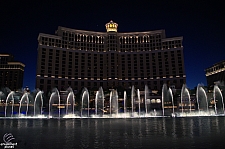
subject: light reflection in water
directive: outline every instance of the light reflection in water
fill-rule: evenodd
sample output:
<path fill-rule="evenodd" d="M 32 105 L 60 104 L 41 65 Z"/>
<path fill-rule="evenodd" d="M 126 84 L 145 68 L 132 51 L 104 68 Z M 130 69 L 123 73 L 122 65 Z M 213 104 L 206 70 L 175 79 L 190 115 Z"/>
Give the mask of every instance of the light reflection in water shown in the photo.
<path fill-rule="evenodd" d="M 182 130 L 181 128 L 182 132 L 181 130 L 183 136 L 186 136 L 186 131 L 185 130 L 186 126 L 185 123 L 185 119 L 182 118 L 181 120 L 182 126 Z"/>
<path fill-rule="evenodd" d="M 202 135 L 202 129 L 201 125 L 202 121 L 200 118 L 198 122 L 199 134 Z"/>
<path fill-rule="evenodd" d="M 27 119 L 5 119 L 0 122 L 1 126 L 0 135 L 11 132 L 18 142 L 18 148 L 62 148 L 149 148 L 149 144 L 153 148 L 175 148 L 173 147 L 182 148 L 199 147 L 206 148 L 223 147 L 223 138 L 225 135 L 225 121 L 224 117 L 191 117 L 187 118 L 156 118 L 124 119 L 52 119 L 48 120 L 44 119 L 43 120 Z"/>
<path fill-rule="evenodd" d="M 176 130 L 176 119 L 174 118 L 171 120 L 173 121 L 172 126 L 172 135 L 174 140 L 176 140 L 177 136 L 175 135 L 177 135 Z"/>
<path fill-rule="evenodd" d="M 194 134 L 192 133 L 194 133 L 193 130 L 194 125 L 193 122 L 194 124 L 193 119 L 190 119 L 189 129 L 190 131 L 190 136 L 192 139 Z"/>
<path fill-rule="evenodd" d="M 163 118 L 162 121 L 162 129 L 163 135 L 165 138 L 167 134 L 165 122 L 165 118 Z"/>

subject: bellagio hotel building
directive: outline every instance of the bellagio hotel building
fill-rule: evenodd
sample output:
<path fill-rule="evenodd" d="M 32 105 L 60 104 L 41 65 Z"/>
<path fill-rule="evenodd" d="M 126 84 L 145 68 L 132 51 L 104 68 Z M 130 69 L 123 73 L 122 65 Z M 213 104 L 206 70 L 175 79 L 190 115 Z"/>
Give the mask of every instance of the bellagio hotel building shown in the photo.
<path fill-rule="evenodd" d="M 59 26 L 56 35 L 52 35 L 40 33 L 38 37 L 38 53 L 36 77 L 36 87 L 46 92 L 50 91 L 52 88 L 56 87 L 60 90 L 65 90 L 69 87 L 75 90 L 81 90 L 84 86 L 91 90 L 96 90 L 101 86 L 106 89 L 116 88 L 120 86 L 126 89 L 131 87 L 133 85 L 137 88 L 143 90 L 146 84 L 152 90 L 161 90 L 163 84 L 168 82 L 176 88 L 181 88 L 186 79 L 183 55 L 182 37 L 165 38 L 165 30 L 159 30 L 140 32 L 133 32 L 121 33 L 117 32 L 118 24 L 112 21 L 106 24 L 106 32 L 98 32 L 72 29 Z"/>

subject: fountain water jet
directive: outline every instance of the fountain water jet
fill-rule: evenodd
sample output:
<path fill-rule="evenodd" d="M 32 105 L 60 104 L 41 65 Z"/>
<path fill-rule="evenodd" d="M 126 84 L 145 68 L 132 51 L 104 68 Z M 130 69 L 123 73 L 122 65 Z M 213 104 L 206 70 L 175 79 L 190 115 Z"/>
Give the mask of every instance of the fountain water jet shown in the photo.
<path fill-rule="evenodd" d="M 7 117 L 7 111 L 8 103 L 10 96 L 12 99 L 12 107 L 11 110 L 12 108 L 11 114 L 11 118 L 13 114 L 14 100 L 14 97 L 12 96 L 16 93 L 14 91 L 10 91 L 10 92 L 7 97 L 6 99 L 5 108 L 5 117 Z"/>
<path fill-rule="evenodd" d="M 163 84 L 162 91 L 162 115 L 164 116 L 165 115 L 164 104 L 166 98 L 167 90 L 167 84 Z"/>
<path fill-rule="evenodd" d="M 127 98 L 126 91 L 124 91 L 124 113 L 126 117 L 127 107 Z"/>
<path fill-rule="evenodd" d="M 215 113 L 218 114 L 225 114 L 224 111 L 224 105 L 223 96 L 221 91 L 219 87 L 217 86 L 219 85 L 214 85 L 213 93 L 213 97 L 215 106 L 214 105 L 215 111 Z"/>
<path fill-rule="evenodd" d="M 140 117 L 141 111 L 140 103 L 141 105 L 140 93 L 139 89 L 137 89 L 138 103 L 138 112 Z"/>
<path fill-rule="evenodd" d="M 209 113 L 208 104 L 207 96 L 206 93 L 201 84 L 198 84 L 196 92 L 196 96 L 198 107 L 199 115 L 201 115 L 201 111 L 207 111 L 205 112 Z"/>
<path fill-rule="evenodd" d="M 87 117 L 89 117 L 89 93 L 86 87 L 85 89 L 84 87 L 82 97 L 81 113 L 81 117 L 83 117 L 83 109 L 85 109 L 86 107 L 87 111 Z"/>
<path fill-rule="evenodd" d="M 58 92 L 57 88 L 54 88 L 52 91 L 49 101 L 49 117 L 51 117 L 51 111 L 52 107 L 51 109 L 52 105 L 52 100 L 56 99 L 53 97 L 57 96 L 58 100 L 58 108 L 57 106 L 58 110 L 58 116 L 60 119 L 60 107 L 61 109 L 60 104 L 60 99 L 59 90 Z"/>
<path fill-rule="evenodd" d="M 117 91 L 113 89 L 112 91 L 111 89 L 110 96 L 110 113 L 111 117 L 115 112 L 117 118 L 118 116 L 118 95 Z"/>
<path fill-rule="evenodd" d="M 191 109 L 192 107 L 190 95 L 188 90 L 186 86 L 186 84 L 183 84 L 181 92 L 181 102 L 180 100 L 182 109 L 182 115 L 183 113 L 184 107 L 189 107 L 189 111 L 191 114 Z"/>
<path fill-rule="evenodd" d="M 19 116 L 21 116 L 21 108 L 23 104 L 23 103 L 25 99 L 26 107 L 26 112 L 25 116 L 27 116 L 28 111 L 29 103 L 28 93 L 24 93 L 22 97 L 21 98 L 19 108 Z"/>
<path fill-rule="evenodd" d="M 169 88 L 168 92 L 169 90 L 169 97 L 171 97 L 172 107 L 172 114 L 173 116 L 175 112 L 174 111 L 174 105 L 173 94 L 171 88 Z"/>
<path fill-rule="evenodd" d="M 42 96 L 43 92 L 41 91 L 39 91 L 35 97 L 34 106 L 34 116 L 36 116 L 37 100 L 40 99 L 41 103 L 41 106 L 37 106 L 40 107 L 40 115 L 42 115 L 43 103 L 43 97 Z"/>
<path fill-rule="evenodd" d="M 147 116 L 148 110 L 148 104 L 147 100 L 149 100 L 149 90 L 147 85 L 145 85 L 145 113 Z"/>
<path fill-rule="evenodd" d="M 96 117 L 99 113 L 99 115 L 102 114 L 103 117 L 104 115 L 104 93 L 102 87 L 100 87 L 96 94 L 95 101 L 95 113 Z M 102 113 L 98 112 L 98 111 L 102 111 Z"/>
<path fill-rule="evenodd" d="M 173 94 L 171 88 L 168 88 L 166 83 L 165 85 L 164 83 L 162 90 L 162 108 L 163 116 L 165 116 L 165 102 L 167 107 L 168 106 L 169 109 L 171 105 L 172 107 L 172 116 L 174 116 L 175 112 L 174 114 L 175 110 L 174 112 L 174 107 Z"/>
<path fill-rule="evenodd" d="M 68 115 L 68 109 L 70 103 L 72 110 L 72 115 L 74 115 L 74 109 L 75 99 L 74 94 L 71 88 L 68 89 L 69 93 L 67 96 L 66 105 L 66 115 Z"/>
<path fill-rule="evenodd" d="M 1 90 L 0 92 L 0 102 L 2 98 L 2 97 L 4 94 Z"/>
<path fill-rule="evenodd" d="M 97 117 L 98 111 L 97 113 L 98 109 L 98 105 L 97 107 L 98 99 L 98 93 L 99 91 L 96 92 L 95 103 L 95 114 Z"/>
<path fill-rule="evenodd" d="M 132 111 L 132 115 L 133 117 L 135 106 L 135 90 L 134 86 L 132 86 L 131 93 L 131 101 Z"/>

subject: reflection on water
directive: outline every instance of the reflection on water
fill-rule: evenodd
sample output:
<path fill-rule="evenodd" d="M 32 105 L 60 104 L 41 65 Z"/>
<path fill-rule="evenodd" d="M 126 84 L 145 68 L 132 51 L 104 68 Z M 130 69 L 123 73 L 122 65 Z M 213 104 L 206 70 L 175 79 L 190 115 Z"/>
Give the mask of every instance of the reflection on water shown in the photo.
<path fill-rule="evenodd" d="M 188 148 L 193 147 L 210 148 L 223 147 L 223 139 L 225 135 L 225 128 L 224 130 L 225 121 L 225 117 L 190 117 L 188 118 L 163 118 L 117 119 L 49 119 L 51 120 L 44 119 L 40 120 L 36 119 L 2 119 L 0 122 L 1 129 L 0 130 L 0 137 L 7 133 L 12 133 L 15 138 L 14 142 L 18 142 L 17 148 Z"/>

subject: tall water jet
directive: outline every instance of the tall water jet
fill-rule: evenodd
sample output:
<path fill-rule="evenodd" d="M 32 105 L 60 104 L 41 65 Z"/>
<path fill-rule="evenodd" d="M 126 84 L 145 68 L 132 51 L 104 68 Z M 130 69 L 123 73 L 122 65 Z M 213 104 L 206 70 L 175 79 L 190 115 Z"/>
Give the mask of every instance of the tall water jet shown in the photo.
<path fill-rule="evenodd" d="M 169 90 L 168 94 L 169 92 L 169 97 L 171 97 L 172 107 L 172 115 L 174 115 L 174 103 L 173 94 L 171 88 L 169 88 L 168 92 Z"/>
<path fill-rule="evenodd" d="M 29 102 L 28 93 L 24 93 L 22 97 L 21 98 L 19 106 L 19 116 L 21 116 L 21 109 L 23 105 L 26 105 L 26 110 L 25 115 L 26 117 L 28 112 Z"/>
<path fill-rule="evenodd" d="M 2 96 L 5 94 L 1 91 L 0 92 L 0 101 L 2 100 Z"/>
<path fill-rule="evenodd" d="M 140 93 L 139 89 L 137 89 L 138 103 L 138 113 L 140 117 L 141 110 L 140 103 L 141 105 Z"/>
<path fill-rule="evenodd" d="M 100 87 L 96 94 L 95 101 L 95 115 L 100 115 L 100 114 L 104 115 L 104 93 L 102 87 Z"/>
<path fill-rule="evenodd" d="M 97 107 L 98 99 L 98 91 L 96 92 L 95 101 L 95 113 L 96 117 L 98 113 L 98 105 Z"/>
<path fill-rule="evenodd" d="M 188 90 L 186 86 L 186 84 L 183 84 L 181 92 L 181 101 L 180 101 L 182 109 L 182 114 L 184 110 L 184 107 L 186 111 L 188 108 L 190 113 L 191 112 L 192 106 L 190 95 Z"/>
<path fill-rule="evenodd" d="M 165 85 L 164 83 L 162 90 L 162 112 L 164 117 L 165 113 L 165 109 L 170 109 L 171 105 L 172 107 L 172 115 L 174 115 L 174 107 L 173 94 L 171 88 L 168 88 L 166 83 Z"/>
<path fill-rule="evenodd" d="M 39 91 L 35 97 L 34 106 L 34 115 L 35 117 L 37 112 L 38 113 L 41 115 L 42 115 L 43 103 L 43 97 L 42 96 L 43 92 L 41 91 Z"/>
<path fill-rule="evenodd" d="M 150 104 L 150 102 L 148 102 L 149 98 L 149 90 L 147 85 L 145 85 L 145 112 L 147 115 L 148 111 L 148 104 Z"/>
<path fill-rule="evenodd" d="M 131 93 L 131 104 L 132 108 L 131 106 L 132 110 L 132 113 L 131 113 L 133 117 L 135 106 L 135 90 L 134 86 L 132 86 Z"/>
<path fill-rule="evenodd" d="M 127 98 L 126 91 L 124 91 L 124 113 L 126 116 L 127 108 Z"/>
<path fill-rule="evenodd" d="M 11 117 L 12 117 L 14 110 L 13 112 L 14 102 L 14 96 L 12 96 L 16 93 L 14 91 L 10 91 L 10 92 L 7 97 L 6 99 L 5 108 L 5 117 L 7 117 L 7 110 L 9 99 L 10 99 L 10 97 L 12 102 L 10 102 L 11 104 Z M 10 105 L 10 104 L 9 103 L 9 105 Z"/>
<path fill-rule="evenodd" d="M 116 114 L 117 117 L 118 115 L 118 94 L 116 90 L 111 90 L 110 95 L 110 114 L 113 115 L 111 114 Z"/>
<path fill-rule="evenodd" d="M 69 108 L 69 104 L 71 108 L 71 112 L 74 116 L 74 111 L 75 99 L 73 91 L 71 88 L 68 88 L 67 91 L 69 92 L 67 96 L 66 103 L 66 115 L 70 114 L 68 112 Z"/>
<path fill-rule="evenodd" d="M 110 110 L 110 115 L 112 115 L 112 109 L 111 105 L 112 99 L 112 94 L 113 94 L 111 89 L 110 94 L 109 105 L 110 109 L 109 112 Z"/>
<path fill-rule="evenodd" d="M 60 104 L 60 99 L 59 90 L 58 92 L 57 88 L 54 88 L 52 91 L 49 101 L 49 117 L 51 117 L 52 104 L 56 101 L 57 101 L 58 98 L 58 102 L 56 106 L 58 109 L 58 116 L 60 119 L 60 107 L 61 109 Z"/>
<path fill-rule="evenodd" d="M 54 96 L 55 96 L 55 92 L 51 93 L 49 100 L 49 117 L 51 117 L 52 101 Z"/>
<path fill-rule="evenodd" d="M 83 92 L 82 97 L 81 113 L 81 117 L 83 117 L 83 109 L 88 109 L 86 110 L 87 112 L 87 117 L 89 117 L 89 93 L 87 89 L 88 88 L 84 88 L 82 92 Z"/>
<path fill-rule="evenodd" d="M 207 96 L 206 93 L 201 84 L 198 84 L 196 92 L 196 97 L 198 106 L 199 116 L 201 112 L 201 111 L 209 113 L 208 104 Z"/>
<path fill-rule="evenodd" d="M 58 103 L 59 113 L 58 117 L 60 118 L 61 110 L 60 102 L 60 98 L 59 91 L 57 89 L 56 91 L 58 98 Z"/>
<path fill-rule="evenodd" d="M 162 115 L 164 116 L 165 115 L 165 111 L 164 106 L 165 102 L 168 102 L 169 101 L 167 97 L 168 87 L 167 89 L 167 84 L 163 84 L 162 91 Z"/>
<path fill-rule="evenodd" d="M 2 103 L 2 97 L 4 94 L 1 90 L 0 92 L 0 103 Z"/>
<path fill-rule="evenodd" d="M 213 94 L 214 101 L 215 113 L 218 114 L 224 114 L 224 105 L 223 96 L 221 91 L 219 87 L 217 86 L 219 85 L 214 85 Z"/>
<path fill-rule="evenodd" d="M 183 95 L 185 89 L 185 85 L 183 84 L 181 91 L 180 105 L 182 110 L 181 110 L 183 114 L 183 109 L 185 108 L 183 108 L 185 105 L 185 99 Z"/>

